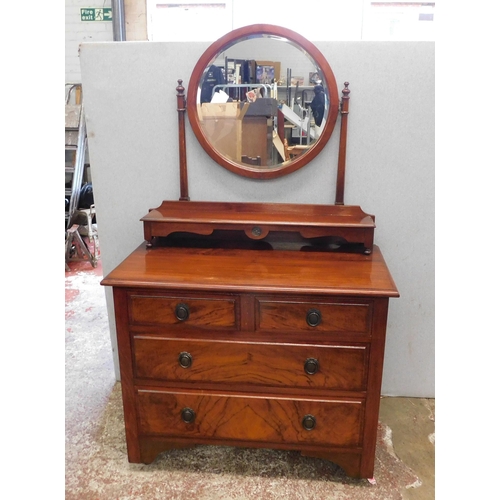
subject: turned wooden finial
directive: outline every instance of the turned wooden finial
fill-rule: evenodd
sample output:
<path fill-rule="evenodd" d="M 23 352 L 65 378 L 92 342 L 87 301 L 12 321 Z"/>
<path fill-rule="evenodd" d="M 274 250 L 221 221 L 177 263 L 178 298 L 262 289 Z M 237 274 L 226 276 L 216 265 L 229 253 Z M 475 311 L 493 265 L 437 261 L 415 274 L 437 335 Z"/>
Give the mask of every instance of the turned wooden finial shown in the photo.
<path fill-rule="evenodd" d="M 182 85 L 183 80 L 179 78 L 178 82 L 178 86 L 176 87 L 177 95 L 177 105 L 178 111 L 185 111 L 186 104 L 185 95 L 184 93 L 185 89 Z"/>
<path fill-rule="evenodd" d="M 344 82 L 344 88 L 342 91 L 342 96 L 344 99 L 348 99 L 349 97 L 350 91 L 348 87 L 349 86 L 349 82 Z"/>
<path fill-rule="evenodd" d="M 185 90 L 185 89 L 182 85 L 183 81 L 182 79 L 178 79 L 177 82 L 178 82 L 178 86 L 176 88 L 178 95 L 183 95 Z"/>

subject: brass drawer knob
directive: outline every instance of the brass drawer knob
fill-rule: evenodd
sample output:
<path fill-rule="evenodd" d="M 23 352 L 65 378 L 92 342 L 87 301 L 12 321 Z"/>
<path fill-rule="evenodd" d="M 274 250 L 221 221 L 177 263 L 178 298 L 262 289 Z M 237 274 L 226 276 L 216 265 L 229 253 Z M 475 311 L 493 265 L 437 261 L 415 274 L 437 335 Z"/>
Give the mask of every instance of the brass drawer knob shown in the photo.
<path fill-rule="evenodd" d="M 304 369 L 307 374 L 312 375 L 318 372 L 319 368 L 319 362 L 317 359 L 313 358 L 308 358 L 305 363 L 304 365 Z"/>
<path fill-rule="evenodd" d="M 185 321 L 189 318 L 189 314 L 190 314 L 189 308 L 186 304 L 182 303 L 180 303 L 176 305 L 175 312 L 176 318 L 180 321 Z"/>
<path fill-rule="evenodd" d="M 309 414 L 305 415 L 302 421 L 302 425 L 304 429 L 309 431 L 313 430 L 316 425 L 316 420 L 314 416 Z"/>
<path fill-rule="evenodd" d="M 307 323 L 309 326 L 314 327 L 318 326 L 321 322 L 322 318 L 321 316 L 321 312 L 317 309 L 312 308 L 314 309 L 309 309 L 307 312 L 306 319 Z"/>
<path fill-rule="evenodd" d="M 193 423 L 196 417 L 196 414 L 194 410 L 188 407 L 185 407 L 181 412 L 181 416 L 182 420 L 186 423 Z"/>
<path fill-rule="evenodd" d="M 186 369 L 191 367 L 193 359 L 191 354 L 187 352 L 181 352 L 178 357 L 178 360 L 181 367 Z"/>

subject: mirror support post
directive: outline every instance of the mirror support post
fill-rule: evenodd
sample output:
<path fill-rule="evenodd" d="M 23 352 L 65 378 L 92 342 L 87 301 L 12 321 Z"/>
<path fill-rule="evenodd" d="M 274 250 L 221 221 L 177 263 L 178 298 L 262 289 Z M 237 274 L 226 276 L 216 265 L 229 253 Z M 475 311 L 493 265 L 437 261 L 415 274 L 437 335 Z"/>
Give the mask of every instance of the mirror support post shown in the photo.
<path fill-rule="evenodd" d="M 180 179 L 180 201 L 189 201 L 186 153 L 185 124 L 186 99 L 184 93 L 185 89 L 182 85 L 182 80 L 178 79 L 178 86 L 176 87 L 177 95 L 178 127 L 179 137 L 179 157 Z"/>
<path fill-rule="evenodd" d="M 340 141 L 337 176 L 336 193 L 335 205 L 344 205 L 344 194 L 345 178 L 346 156 L 347 130 L 349 107 L 350 91 L 348 87 L 350 82 L 345 82 L 342 92 L 342 96 L 340 108 L 341 118 Z"/>

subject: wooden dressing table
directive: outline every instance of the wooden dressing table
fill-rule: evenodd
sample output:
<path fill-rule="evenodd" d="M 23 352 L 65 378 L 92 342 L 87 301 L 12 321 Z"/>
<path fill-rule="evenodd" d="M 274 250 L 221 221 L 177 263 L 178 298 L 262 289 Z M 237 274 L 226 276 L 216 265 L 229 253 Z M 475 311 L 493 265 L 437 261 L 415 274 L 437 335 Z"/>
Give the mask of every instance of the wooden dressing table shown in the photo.
<path fill-rule="evenodd" d="M 161 451 L 206 444 L 298 450 L 303 454 L 337 462 L 350 476 L 370 478 L 373 474 L 389 298 L 400 296 L 379 248 L 373 244 L 374 218 L 357 207 L 343 205 L 343 159 L 346 129 L 341 134 L 336 205 L 315 205 L 191 202 L 188 196 L 183 114 L 185 110 L 183 94 L 178 88 L 181 200 L 166 201 L 143 217 L 145 242 L 103 279 L 102 284 L 113 288 L 128 457 L 132 463 L 151 463 Z M 210 66 L 215 54 L 228 47 L 228 43 L 256 33 L 284 37 L 310 52 L 332 91 L 337 89 L 328 64 L 314 46 L 291 31 L 266 24 L 238 29 L 211 46 L 195 68 L 191 82 L 201 82 L 204 69 Z M 295 170 L 308 161 L 307 154 L 277 167 L 257 167 L 229 162 L 204 141 L 201 129 L 196 126 L 196 97 L 188 108 L 193 129 L 208 152 L 224 167 L 250 177 L 272 178 Z M 330 108 L 326 134 L 318 142 L 329 139 L 338 110 Z M 308 153 L 315 157 L 323 146 L 315 144 Z M 194 96 L 199 83 L 192 83 L 187 96 Z M 346 126 L 346 100 L 340 108 Z"/>

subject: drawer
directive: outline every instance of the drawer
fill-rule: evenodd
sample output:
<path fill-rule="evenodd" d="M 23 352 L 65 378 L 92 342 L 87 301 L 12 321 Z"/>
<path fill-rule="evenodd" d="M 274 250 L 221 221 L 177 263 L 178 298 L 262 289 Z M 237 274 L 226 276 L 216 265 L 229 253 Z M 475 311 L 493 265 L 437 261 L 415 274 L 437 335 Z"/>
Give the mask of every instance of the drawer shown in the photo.
<path fill-rule="evenodd" d="M 341 300 L 335 301 L 317 301 L 269 300 L 262 298 L 257 298 L 256 309 L 256 330 L 274 331 L 279 330 L 291 332 L 295 331 L 302 332 L 310 331 L 368 335 L 371 331 L 372 301 L 365 301 L 354 302 Z"/>
<path fill-rule="evenodd" d="M 137 400 L 139 423 L 139 433 L 143 435 L 162 435 L 197 439 L 201 438 L 224 441 L 238 440 L 270 443 L 306 443 L 336 446 L 358 446 L 361 442 L 361 430 L 365 403 L 361 400 L 322 400 L 294 398 L 251 396 L 139 389 Z"/>
<path fill-rule="evenodd" d="M 175 339 L 141 336 L 135 336 L 134 341 L 135 367 L 135 377 L 140 378 L 167 381 L 204 382 L 231 384 L 247 384 L 280 387 L 301 387 L 346 390 L 364 390 L 366 385 L 369 350 L 366 345 L 336 345 L 330 346 L 320 345 L 286 344 L 247 342 Z"/>
<path fill-rule="evenodd" d="M 130 294 L 129 299 L 129 316 L 131 324 L 154 325 L 161 325 L 180 328 L 233 329 L 237 328 L 237 298 L 220 297 L 222 298 L 212 297 L 206 298 L 202 297 Z"/>

